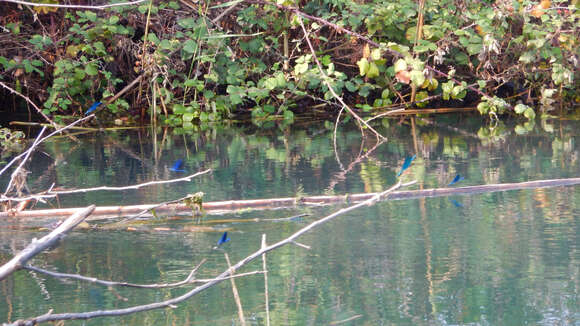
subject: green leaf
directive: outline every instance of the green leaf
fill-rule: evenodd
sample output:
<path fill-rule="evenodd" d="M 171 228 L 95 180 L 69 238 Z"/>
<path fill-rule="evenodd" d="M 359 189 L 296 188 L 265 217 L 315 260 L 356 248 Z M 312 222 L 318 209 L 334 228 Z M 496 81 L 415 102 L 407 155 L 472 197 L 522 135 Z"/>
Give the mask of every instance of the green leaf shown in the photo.
<path fill-rule="evenodd" d="M 159 44 L 160 40 L 159 39 L 156 35 L 155 33 L 149 33 L 148 36 L 148 40 L 154 44 Z"/>
<path fill-rule="evenodd" d="M 183 122 L 191 122 L 194 118 L 195 117 L 193 113 L 187 113 L 183 114 L 182 118 Z"/>
<path fill-rule="evenodd" d="M 290 110 L 284 110 L 284 114 L 283 114 L 285 122 L 286 121 L 293 121 L 294 119 L 294 113 Z"/>
<path fill-rule="evenodd" d="M 198 84 L 198 80 L 194 79 L 189 79 L 184 82 L 184 86 L 188 87 L 192 87 L 197 85 Z"/>
<path fill-rule="evenodd" d="M 418 44 L 412 49 L 417 53 L 421 53 L 429 51 L 433 51 L 437 50 L 437 45 L 434 43 L 429 41 L 423 40 L 419 40 Z"/>
<path fill-rule="evenodd" d="M 182 19 L 178 20 L 178 25 L 186 29 L 190 29 L 196 27 L 197 25 L 197 24 L 194 18 L 189 17 L 189 18 Z"/>
<path fill-rule="evenodd" d="M 346 81 L 345 84 L 346 89 L 350 92 L 355 92 L 357 89 L 357 84 L 356 86 L 353 82 L 349 81 Z"/>
<path fill-rule="evenodd" d="M 515 133 L 519 135 L 523 135 L 527 133 L 528 133 L 528 131 L 524 126 L 520 125 L 516 125 L 514 129 Z"/>
<path fill-rule="evenodd" d="M 534 119 L 536 115 L 534 110 L 530 107 L 528 107 L 523 113 L 525 117 L 529 120 L 533 120 Z"/>
<path fill-rule="evenodd" d="M 95 12 L 89 11 L 85 11 L 84 13 L 86 18 L 90 21 L 93 22 L 95 22 L 97 18 L 97 14 Z"/>
<path fill-rule="evenodd" d="M 379 75 L 379 70 L 377 65 L 373 62 L 371 62 L 369 67 L 366 75 L 367 75 L 368 78 L 372 78 L 380 76 Z"/>
<path fill-rule="evenodd" d="M 193 40 L 190 39 L 184 42 L 183 50 L 188 53 L 191 54 L 195 53 L 197 49 L 197 43 Z"/>
<path fill-rule="evenodd" d="M 370 65 L 367 59 L 363 57 L 357 63 L 357 64 L 359 68 L 359 72 L 361 76 L 365 76 L 367 74 Z"/>
<path fill-rule="evenodd" d="M 294 72 L 297 76 L 298 75 L 305 73 L 307 70 L 308 72 L 308 67 L 309 67 L 308 63 L 299 63 L 295 65 Z"/>
<path fill-rule="evenodd" d="M 381 96 L 381 98 L 384 99 L 388 99 L 390 96 L 390 90 L 387 88 L 386 88 L 382 91 Z"/>
<path fill-rule="evenodd" d="M 529 106 L 522 104 L 517 104 L 514 108 L 515 113 L 520 114 L 521 114 L 526 111 L 529 107 Z"/>
<path fill-rule="evenodd" d="M 477 105 L 477 109 L 480 113 L 482 115 L 486 115 L 488 113 L 489 109 L 489 105 L 486 101 L 482 101 Z"/>
<path fill-rule="evenodd" d="M 371 56 L 370 54 L 371 59 L 375 61 L 381 59 L 382 56 L 381 51 L 379 48 L 376 48 L 371 51 Z"/>
<path fill-rule="evenodd" d="M 422 71 L 421 71 L 414 70 L 410 72 L 410 77 L 413 84 L 419 87 L 420 86 L 425 82 L 425 77 Z"/>
<path fill-rule="evenodd" d="M 92 63 L 90 63 L 86 65 L 84 71 L 85 69 L 86 74 L 90 76 L 94 76 L 98 74 L 98 69 L 96 65 Z"/>
<path fill-rule="evenodd" d="M 397 73 L 401 71 L 407 70 L 407 64 L 405 60 L 403 59 L 399 59 L 395 62 L 394 66 L 395 70 L 395 73 Z"/>
<path fill-rule="evenodd" d="M 526 52 L 525 52 L 519 57 L 519 61 L 527 64 L 533 62 L 535 59 L 535 54 L 530 51 Z"/>

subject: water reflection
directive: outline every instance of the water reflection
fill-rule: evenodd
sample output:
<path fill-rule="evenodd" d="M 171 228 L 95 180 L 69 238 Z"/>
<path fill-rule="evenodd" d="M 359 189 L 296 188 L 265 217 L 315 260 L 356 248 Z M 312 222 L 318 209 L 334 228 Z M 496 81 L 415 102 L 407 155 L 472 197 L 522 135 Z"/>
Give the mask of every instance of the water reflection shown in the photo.
<path fill-rule="evenodd" d="M 290 245 L 268 255 L 270 305 L 272 325 L 326 325 L 334 323 L 350 325 L 572 325 L 580 323 L 578 296 L 580 288 L 580 190 L 578 186 L 473 195 L 393 201 L 362 209 L 327 224 L 299 239 L 312 250 Z M 451 121 L 444 118 L 434 121 L 417 120 L 415 137 L 409 137 L 409 125 L 392 125 L 384 130 L 390 141 L 377 146 L 372 139 L 362 145 L 358 130 L 338 132 L 338 153 L 333 150 L 332 131 L 320 132 L 319 127 L 280 131 L 226 129 L 177 134 L 143 130 L 88 136 L 79 144 L 62 139 L 46 143 L 43 155 L 35 155 L 30 182 L 35 191 L 54 183 L 59 187 L 118 186 L 174 177 L 174 162 L 182 159 L 189 172 L 213 167 L 214 173 L 192 181 L 117 193 L 95 193 L 59 198 L 62 206 L 77 206 L 95 202 L 103 205 L 152 203 L 176 198 L 203 190 L 207 200 L 281 197 L 330 193 L 341 194 L 383 190 L 394 182 L 401 163 L 411 152 L 418 155 L 402 178 L 419 180 L 417 188 L 445 187 L 457 174 L 465 178 L 461 184 L 472 185 L 580 176 L 579 151 L 576 145 L 578 123 L 561 123 L 563 132 L 504 137 L 501 142 L 483 140 L 471 121 Z M 123 229 L 83 230 L 72 233 L 59 247 L 36 258 L 34 264 L 48 269 L 134 283 L 161 283 L 182 281 L 203 258 L 207 259 L 197 278 L 209 278 L 228 268 L 222 251 L 211 249 L 225 232 L 233 240 L 223 247 L 234 263 L 259 248 L 263 232 L 271 244 L 339 207 L 312 207 L 269 211 L 248 211 L 199 219 L 183 218 L 146 220 L 136 232 Z M 36 273 L 21 272 L 1 283 L 0 316 L 1 322 L 42 314 L 52 308 L 56 312 L 114 309 L 163 300 L 183 293 L 192 287 L 159 290 L 109 289 L 79 282 L 57 280 Z M 229 325 L 237 321 L 237 310 L 228 281 L 172 309 L 151 312 L 118 319 L 96 319 L 85 323 L 91 325 Z M 265 325 L 264 283 L 261 275 L 235 279 L 249 325 Z M 30 222 L 2 221 L 0 261 L 6 261 L 13 251 L 44 232 L 28 229 Z M 257 262 L 238 272 L 259 270 L 262 262 Z M 302 213 L 310 213 L 299 222 L 287 218 Z"/>

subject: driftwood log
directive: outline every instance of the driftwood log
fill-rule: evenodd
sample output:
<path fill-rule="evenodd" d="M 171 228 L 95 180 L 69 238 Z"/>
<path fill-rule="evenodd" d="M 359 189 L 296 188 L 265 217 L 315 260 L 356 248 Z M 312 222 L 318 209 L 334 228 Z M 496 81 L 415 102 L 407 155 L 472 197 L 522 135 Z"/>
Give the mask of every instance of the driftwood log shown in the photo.
<path fill-rule="evenodd" d="M 325 205 L 341 203 L 354 203 L 366 200 L 378 194 L 376 193 L 362 193 L 333 196 L 317 196 L 295 197 L 245 200 L 236 200 L 209 202 L 203 203 L 203 210 L 207 213 L 225 213 L 245 209 L 266 209 L 292 207 L 303 205 Z M 518 183 L 495 184 L 449 188 L 436 188 L 420 190 L 396 191 L 390 194 L 389 199 L 396 200 L 457 195 L 470 195 L 484 193 L 538 188 L 567 186 L 580 184 L 580 178 L 569 178 L 567 179 L 558 179 L 531 181 Z M 186 213 L 192 211 L 188 205 L 181 203 L 159 206 L 159 204 L 134 205 L 130 206 L 106 206 L 96 207 L 90 218 L 91 220 L 107 218 L 123 217 L 147 210 L 154 209 L 156 213 Z M 15 217 L 19 218 L 38 217 L 53 217 L 67 216 L 78 211 L 83 208 L 64 208 L 60 209 L 32 210 L 16 212 L 0 212 L 0 218 Z"/>

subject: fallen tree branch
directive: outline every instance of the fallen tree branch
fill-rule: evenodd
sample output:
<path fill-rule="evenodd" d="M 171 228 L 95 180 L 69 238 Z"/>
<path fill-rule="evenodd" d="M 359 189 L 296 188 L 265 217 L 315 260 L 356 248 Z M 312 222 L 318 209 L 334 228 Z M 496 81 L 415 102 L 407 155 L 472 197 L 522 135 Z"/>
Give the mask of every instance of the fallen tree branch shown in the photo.
<path fill-rule="evenodd" d="M 9 261 L 0 267 L 0 281 L 2 280 L 15 271 L 22 268 L 26 263 L 29 260 L 42 251 L 52 246 L 63 237 L 67 233 L 84 220 L 94 211 L 96 205 L 92 205 L 79 211 L 72 215 L 54 230 L 47 235 L 39 239 L 34 238 L 29 245 L 20 252 Z"/>
<path fill-rule="evenodd" d="M 269 246 L 263 247 L 246 257 L 217 276 L 214 280 L 197 287 L 180 296 L 159 302 L 126 308 L 102 311 L 95 311 L 76 313 L 70 313 L 52 314 L 52 311 L 46 314 L 25 320 L 19 320 L 7 325 L 20 326 L 32 326 L 38 324 L 52 321 L 69 320 L 85 320 L 100 317 L 120 316 L 140 312 L 163 308 L 172 307 L 221 282 L 232 276 L 233 271 L 237 270 L 266 253 L 274 250 L 285 245 L 294 243 L 297 238 L 323 224 L 339 216 L 365 206 L 369 206 L 374 204 L 387 196 L 398 188 L 416 183 L 416 181 L 403 184 L 399 182 L 384 192 L 379 193 L 364 201 L 339 210 L 321 219 L 311 223 L 288 237 L 280 241 Z"/>
<path fill-rule="evenodd" d="M 203 208 L 206 213 L 222 213 L 236 211 L 242 209 L 267 209 L 289 207 L 295 207 L 301 205 L 324 205 L 362 201 L 376 195 L 376 193 L 360 193 L 358 194 L 294 197 L 247 200 L 236 200 L 209 202 L 203 203 Z M 470 195 L 484 193 L 538 188 L 567 186 L 580 184 L 580 176 L 579 178 L 557 179 L 530 181 L 518 183 L 512 183 L 481 185 L 452 188 L 435 188 L 419 190 L 397 191 L 390 194 L 389 199 L 396 200 L 431 197 L 438 197 L 456 195 Z M 155 208 L 156 212 L 191 212 L 190 206 L 183 204 L 177 204 L 160 207 L 156 204 L 148 204 L 146 205 L 122 206 L 107 206 L 97 207 L 92 215 L 91 220 L 106 218 L 112 218 L 121 217 Z M 77 211 L 82 208 L 66 208 L 62 209 L 32 210 L 17 212 L 0 212 L 0 218 L 13 216 L 23 218 L 29 217 L 56 216 L 66 216 Z"/>

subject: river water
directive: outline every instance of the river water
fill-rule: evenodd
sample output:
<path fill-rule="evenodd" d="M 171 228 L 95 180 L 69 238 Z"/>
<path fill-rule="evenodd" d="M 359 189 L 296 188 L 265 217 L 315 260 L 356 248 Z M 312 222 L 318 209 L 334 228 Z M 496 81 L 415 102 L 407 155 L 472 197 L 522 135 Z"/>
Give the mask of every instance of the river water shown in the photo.
<path fill-rule="evenodd" d="M 580 185 L 457 196 L 386 201 L 348 213 L 307 233 L 298 241 L 311 249 L 288 245 L 267 254 L 270 325 L 580 325 Z M 332 128 L 325 122 L 258 129 L 251 126 L 182 130 L 144 129 L 78 134 L 76 141 L 65 137 L 46 142 L 27 167 L 29 187 L 35 192 L 49 187 L 76 188 L 129 185 L 178 177 L 209 168 L 214 171 L 191 181 L 118 192 L 91 192 L 78 195 L 64 195 L 50 202 L 50 207 L 79 207 L 85 205 L 130 205 L 163 202 L 201 191 L 205 201 L 377 192 L 388 188 L 397 181 L 396 175 L 405 157 L 418 155 L 401 179 L 418 182 L 407 190 L 445 187 L 458 173 L 466 179 L 449 187 L 580 177 L 579 122 L 564 121 L 544 123 L 525 133 L 512 126 L 481 126 L 481 120 L 444 115 L 436 119 L 401 122 L 392 119 L 379 127 L 389 141 L 378 145 L 372 135 L 363 140 L 357 128 L 340 127 L 334 148 Z M 260 248 L 262 233 L 270 244 L 339 209 L 343 206 L 303 206 L 270 210 L 248 210 L 199 216 L 157 216 L 122 224 L 110 220 L 96 221 L 71 233 L 58 246 L 33 258 L 32 265 L 53 271 L 80 274 L 106 280 L 146 284 L 181 281 L 203 260 L 195 278 L 208 279 L 227 269 L 226 254 L 233 264 Z M 41 315 L 54 308 L 54 313 L 117 309 L 169 299 L 191 290 L 194 284 L 175 289 L 111 288 L 73 280 L 60 280 L 35 272 L 19 271 L 0 283 L 0 323 Z M 101 318 L 64 324 L 86 325 L 241 325 L 230 281 L 225 281 L 172 308 L 146 312 L 119 318 Z M 0 264 L 6 261 L 32 239 L 48 233 L 42 228 L 54 220 L 48 217 L 0 222 Z M 234 279 L 247 325 L 266 325 L 264 275 L 256 274 Z M 261 271 L 262 261 L 257 260 L 236 272 Z M 217 250 L 211 249 L 226 230 L 231 240 Z M 183 173 L 169 169 L 177 159 L 183 159 Z M 269 220 L 299 215 L 309 215 L 291 220 Z"/>

